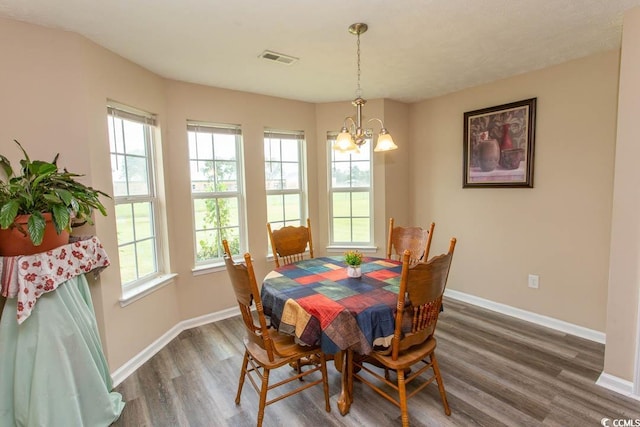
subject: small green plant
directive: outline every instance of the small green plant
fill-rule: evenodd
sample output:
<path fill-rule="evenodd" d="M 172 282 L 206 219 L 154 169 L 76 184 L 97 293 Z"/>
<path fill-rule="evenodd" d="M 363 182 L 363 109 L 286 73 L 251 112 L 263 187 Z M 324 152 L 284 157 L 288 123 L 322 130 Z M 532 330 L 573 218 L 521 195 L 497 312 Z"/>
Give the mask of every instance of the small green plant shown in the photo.
<path fill-rule="evenodd" d="M 58 153 L 51 162 L 30 159 L 26 151 L 18 141 L 14 140 L 22 151 L 24 157 L 20 162 L 21 167 L 20 174 L 16 175 L 8 159 L 0 154 L 0 166 L 7 178 L 0 178 L 0 228 L 5 229 L 15 227 L 14 222 L 18 215 L 30 215 L 27 224 L 27 230 L 19 229 L 24 235 L 28 235 L 33 244 L 38 247 L 42 242 L 46 223 L 42 213 L 51 213 L 56 232 L 60 234 L 63 230 L 71 231 L 72 223 L 76 222 L 93 224 L 91 216 L 93 210 L 97 209 L 103 216 L 107 214 L 104 205 L 99 201 L 99 196 L 110 197 L 105 193 L 87 186 L 74 179 L 83 175 L 71 173 L 66 170 L 60 171 L 57 165 Z"/>
<path fill-rule="evenodd" d="M 346 263 L 351 266 L 357 266 L 361 265 L 363 256 L 362 253 L 356 250 L 352 250 L 345 252 L 344 258 Z"/>

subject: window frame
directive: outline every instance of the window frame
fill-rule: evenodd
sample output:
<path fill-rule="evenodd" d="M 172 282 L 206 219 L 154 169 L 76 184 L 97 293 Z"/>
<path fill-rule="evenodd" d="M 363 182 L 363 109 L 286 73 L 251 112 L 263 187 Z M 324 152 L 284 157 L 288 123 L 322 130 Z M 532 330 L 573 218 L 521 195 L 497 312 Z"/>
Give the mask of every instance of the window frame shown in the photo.
<path fill-rule="evenodd" d="M 110 156 L 117 155 L 144 157 L 147 172 L 148 194 L 144 195 L 132 195 L 118 196 L 114 194 L 112 198 L 114 202 L 114 211 L 117 211 L 117 205 L 133 205 L 137 203 L 150 203 L 151 227 L 152 236 L 141 240 L 135 239 L 125 245 L 133 244 L 137 254 L 137 244 L 142 241 L 152 240 L 155 257 L 155 271 L 142 276 L 138 275 L 139 266 L 136 256 L 136 279 L 125 283 L 122 278 L 122 262 L 120 262 L 120 277 L 123 296 L 128 295 L 134 295 L 150 288 L 161 282 L 164 275 L 165 263 L 162 247 L 163 236 L 162 235 L 160 204 L 157 191 L 157 149 L 156 145 L 157 119 L 156 115 L 111 101 L 107 105 L 107 119 L 112 127 L 115 119 L 125 120 L 143 125 L 145 156 L 127 154 L 126 147 L 126 140 L 124 140 L 125 150 L 121 153 L 117 151 L 117 145 L 114 140 L 115 153 L 111 151 L 111 134 L 108 135 Z M 118 240 L 118 255 L 122 246 Z M 115 213 L 116 219 L 116 231 L 117 229 L 117 213 Z M 112 175 L 112 184 L 115 186 Z M 127 177 L 127 186 L 129 182 Z"/>
<path fill-rule="evenodd" d="M 369 154 L 369 187 L 333 187 L 333 174 L 335 159 L 335 151 L 333 148 L 337 136 L 337 132 L 327 132 L 327 160 L 328 170 L 327 174 L 328 180 L 327 184 L 329 225 L 329 248 L 341 249 L 346 248 L 352 248 L 375 249 L 375 238 L 374 233 L 375 229 L 374 212 L 374 162 L 372 137 L 367 137 L 366 143 L 359 150 L 368 150 Z M 365 242 L 356 241 L 352 240 L 348 241 L 338 241 L 335 239 L 334 220 L 334 193 L 368 193 L 369 197 L 369 241 Z M 350 201 L 350 208 L 352 214 L 353 209 L 353 201 Z M 349 160 L 351 163 L 353 154 L 349 152 Z M 344 218 L 349 218 L 353 221 L 354 215 Z M 351 234 L 353 234 L 353 224 L 351 224 Z"/>
<path fill-rule="evenodd" d="M 199 248 L 198 244 L 197 231 L 205 231 L 196 228 L 196 221 L 195 200 L 203 200 L 236 199 L 238 212 L 238 236 L 239 246 L 238 253 L 231 252 L 235 255 L 246 252 L 246 242 L 247 238 L 246 223 L 244 172 L 242 127 L 239 125 L 187 120 L 187 125 L 188 163 L 192 219 L 193 255 L 194 273 L 201 271 L 206 271 L 210 268 L 221 267 L 224 263 L 221 240 L 217 244 L 217 249 L 221 256 L 213 258 L 198 260 L 198 254 Z M 198 157 L 193 158 L 189 145 L 189 132 L 199 133 L 235 135 L 235 147 L 236 181 L 237 190 L 233 192 L 227 191 L 223 192 L 219 191 L 193 192 L 193 178 L 191 174 L 191 161 L 203 161 Z M 223 227 L 218 226 L 207 230 L 214 230 L 218 233 Z M 206 159 L 206 161 L 215 161 L 215 159 Z"/>
<path fill-rule="evenodd" d="M 264 163 L 265 187 L 267 206 L 267 219 L 269 222 L 269 205 L 268 200 L 269 196 L 279 195 L 283 197 L 287 195 L 299 195 L 299 218 L 295 219 L 287 219 L 286 210 L 286 205 L 283 204 L 282 217 L 282 221 L 273 221 L 277 224 L 282 223 L 283 227 L 288 225 L 301 226 L 306 226 L 306 219 L 309 215 L 308 204 L 307 170 L 306 159 L 306 144 L 305 136 L 303 131 L 295 131 L 281 130 L 265 128 L 263 142 L 263 151 L 266 151 L 267 140 L 283 140 L 296 141 L 298 148 L 298 154 L 296 163 L 298 167 L 298 188 L 292 189 L 271 189 L 267 188 L 267 173 L 266 168 L 268 163 L 278 163 L 281 165 L 280 170 L 283 170 L 282 165 L 288 163 L 295 163 L 290 161 L 283 161 L 282 150 L 281 144 L 279 160 L 274 160 L 268 159 L 265 154 Z M 273 255 L 269 239 L 267 239 L 268 245 L 268 257 Z"/>

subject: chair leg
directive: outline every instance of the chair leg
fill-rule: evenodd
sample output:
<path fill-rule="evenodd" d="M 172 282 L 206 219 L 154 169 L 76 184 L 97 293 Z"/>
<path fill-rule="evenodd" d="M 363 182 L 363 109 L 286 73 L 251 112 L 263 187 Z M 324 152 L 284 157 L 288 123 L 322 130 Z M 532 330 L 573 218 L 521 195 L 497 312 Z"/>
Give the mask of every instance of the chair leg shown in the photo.
<path fill-rule="evenodd" d="M 399 396 L 399 401 L 401 413 L 401 419 L 403 427 L 408 427 L 409 425 L 406 390 L 404 369 L 397 369 L 397 377 Z"/>
<path fill-rule="evenodd" d="M 240 402 L 241 392 L 242 392 L 245 376 L 247 373 L 248 360 L 249 356 L 248 351 L 245 350 L 242 367 L 240 375 L 238 388 L 236 397 L 235 402 L 237 406 Z"/>
<path fill-rule="evenodd" d="M 259 403 L 259 408 L 257 422 L 257 427 L 261 427 L 263 421 L 267 395 L 270 370 L 264 367 L 263 372 Z"/>
<path fill-rule="evenodd" d="M 323 383 L 324 393 L 326 405 L 326 412 L 331 412 L 329 397 L 329 393 L 328 378 L 326 364 L 326 359 L 324 354 L 321 354 L 320 357 L 321 368 L 321 372 L 323 379 Z"/>
<path fill-rule="evenodd" d="M 452 414 L 447 400 L 446 393 L 443 382 L 440 372 L 435 353 L 432 353 L 430 357 L 435 375 L 440 394 L 443 404 L 445 413 L 448 417 Z"/>

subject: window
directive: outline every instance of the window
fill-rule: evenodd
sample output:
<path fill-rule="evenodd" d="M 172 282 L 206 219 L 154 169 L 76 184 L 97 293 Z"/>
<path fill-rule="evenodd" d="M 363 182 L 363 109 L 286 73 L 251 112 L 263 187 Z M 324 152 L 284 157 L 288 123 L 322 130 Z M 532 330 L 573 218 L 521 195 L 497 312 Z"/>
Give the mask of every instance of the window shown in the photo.
<path fill-rule="evenodd" d="M 154 157 L 154 146 L 153 135 L 156 119 L 152 114 L 108 105 L 108 125 L 111 163 L 120 268 L 120 273 L 123 289 L 128 290 L 159 275 L 159 265 L 156 211 L 158 203 L 155 192 Z"/>
<path fill-rule="evenodd" d="M 241 129 L 237 126 L 187 122 L 189 151 L 192 201 L 193 205 L 196 265 L 222 261 L 223 253 L 222 240 L 227 239 L 233 254 L 240 253 L 244 240 L 242 191 L 241 146 Z"/>
<path fill-rule="evenodd" d="M 370 139 L 361 149 L 359 153 L 342 153 L 331 148 L 336 138 L 336 134 L 330 133 L 328 137 L 328 146 L 330 162 L 329 172 L 330 244 L 337 246 L 348 244 L 365 246 L 373 244 L 372 231 L 372 197 L 371 148 L 372 144 Z"/>
<path fill-rule="evenodd" d="M 265 176 L 267 199 L 267 217 L 273 229 L 278 229 L 282 227 L 291 225 L 295 226 L 306 225 L 306 203 L 303 154 L 304 133 L 300 132 L 293 132 L 266 130 L 264 137 Z"/>

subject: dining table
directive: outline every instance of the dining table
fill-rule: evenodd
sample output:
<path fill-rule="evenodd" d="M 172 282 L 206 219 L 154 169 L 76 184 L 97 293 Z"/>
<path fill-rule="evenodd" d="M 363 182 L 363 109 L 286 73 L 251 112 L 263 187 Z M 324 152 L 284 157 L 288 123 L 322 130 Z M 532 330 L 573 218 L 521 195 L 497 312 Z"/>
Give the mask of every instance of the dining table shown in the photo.
<path fill-rule="evenodd" d="M 294 336 L 299 343 L 305 345 L 319 345 L 325 354 L 334 356 L 335 366 L 342 374 L 340 395 L 338 399 L 338 407 L 342 415 L 348 414 L 353 399 L 349 371 L 354 355 L 366 356 L 376 348 L 389 346 L 394 333 L 395 317 L 402 265 L 399 261 L 364 256 L 361 266 L 362 276 L 355 278 L 348 275 L 343 255 L 308 259 L 279 267 L 267 274 L 262 284 L 261 297 L 265 314 L 270 317 L 271 325 L 283 333 Z"/>

